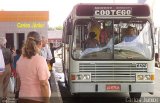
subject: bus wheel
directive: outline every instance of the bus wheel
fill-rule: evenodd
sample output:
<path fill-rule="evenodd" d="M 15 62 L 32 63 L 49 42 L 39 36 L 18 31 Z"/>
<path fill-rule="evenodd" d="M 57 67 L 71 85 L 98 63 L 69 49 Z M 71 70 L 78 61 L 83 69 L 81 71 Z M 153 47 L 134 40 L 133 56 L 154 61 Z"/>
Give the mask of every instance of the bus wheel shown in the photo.
<path fill-rule="evenodd" d="M 136 92 L 134 93 L 129 93 L 130 97 L 130 98 L 134 98 L 139 99 L 141 98 L 141 93 L 140 92 Z"/>
<path fill-rule="evenodd" d="M 80 96 L 80 94 L 72 94 L 72 97 L 76 99 L 78 99 Z"/>

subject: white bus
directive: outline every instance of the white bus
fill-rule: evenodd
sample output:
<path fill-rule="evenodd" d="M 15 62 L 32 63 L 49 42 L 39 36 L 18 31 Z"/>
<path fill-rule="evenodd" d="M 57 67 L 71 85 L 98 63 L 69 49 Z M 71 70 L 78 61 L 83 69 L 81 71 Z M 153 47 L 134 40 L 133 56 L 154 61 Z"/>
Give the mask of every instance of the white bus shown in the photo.
<path fill-rule="evenodd" d="M 155 64 L 154 57 L 154 40 L 152 22 L 150 10 L 148 6 L 143 4 L 108 4 L 96 4 L 80 3 L 75 6 L 70 14 L 64 22 L 64 26 L 62 39 L 63 47 L 62 51 L 63 53 L 62 57 L 63 69 L 65 76 L 65 82 L 69 89 L 71 94 L 94 93 L 112 93 L 110 92 L 119 93 L 129 93 L 131 97 L 135 97 L 140 98 L 142 93 L 148 93 L 153 94 L 154 90 L 154 82 L 155 72 L 154 68 Z M 96 35 L 94 39 L 96 41 L 98 41 L 98 45 L 94 47 L 87 48 L 85 43 L 89 36 L 89 32 L 94 32 Z M 131 26 L 137 36 L 128 41 L 124 41 L 124 35 L 127 35 L 127 28 Z M 102 46 L 101 41 L 106 42 Z M 105 33 L 101 32 L 106 29 Z"/>

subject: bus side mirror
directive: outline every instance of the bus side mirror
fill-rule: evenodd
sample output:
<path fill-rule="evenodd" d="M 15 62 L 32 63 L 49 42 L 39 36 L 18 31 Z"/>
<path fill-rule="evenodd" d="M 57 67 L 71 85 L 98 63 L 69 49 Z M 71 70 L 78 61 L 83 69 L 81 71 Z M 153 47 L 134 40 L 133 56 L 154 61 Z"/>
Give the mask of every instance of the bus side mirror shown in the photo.
<path fill-rule="evenodd" d="M 67 36 L 68 35 L 72 35 L 72 23 L 70 19 L 69 21 L 68 19 L 67 23 L 66 27 L 67 25 L 66 31 Z"/>
<path fill-rule="evenodd" d="M 61 59 L 62 59 L 62 53 L 57 55 L 59 56 L 58 57 Z"/>
<path fill-rule="evenodd" d="M 159 58 L 159 54 L 157 53 L 155 53 L 155 67 L 160 67 Z"/>

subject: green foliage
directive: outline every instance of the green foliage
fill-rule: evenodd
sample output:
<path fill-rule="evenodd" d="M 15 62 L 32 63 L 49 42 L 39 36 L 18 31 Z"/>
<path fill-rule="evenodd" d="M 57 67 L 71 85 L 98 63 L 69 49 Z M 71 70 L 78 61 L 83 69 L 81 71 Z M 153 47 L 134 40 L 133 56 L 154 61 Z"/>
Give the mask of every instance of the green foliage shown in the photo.
<path fill-rule="evenodd" d="M 48 30 L 54 30 L 54 28 L 50 27 L 49 26 Z"/>
<path fill-rule="evenodd" d="M 58 26 L 54 28 L 57 30 L 62 30 L 63 28 L 63 26 Z"/>
<path fill-rule="evenodd" d="M 49 27 L 48 30 L 63 30 L 63 26 L 57 26 L 55 27 Z"/>

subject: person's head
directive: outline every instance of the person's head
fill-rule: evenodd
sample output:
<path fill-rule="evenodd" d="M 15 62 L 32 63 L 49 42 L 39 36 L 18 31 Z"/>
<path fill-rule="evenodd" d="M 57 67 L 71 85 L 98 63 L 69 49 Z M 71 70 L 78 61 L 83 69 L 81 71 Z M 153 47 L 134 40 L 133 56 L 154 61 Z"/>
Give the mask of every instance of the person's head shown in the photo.
<path fill-rule="evenodd" d="M 17 55 L 20 55 L 21 54 L 21 50 L 19 49 L 17 49 L 16 52 Z"/>
<path fill-rule="evenodd" d="M 0 37 L 0 47 L 6 47 L 6 45 L 7 41 L 5 37 Z"/>
<path fill-rule="evenodd" d="M 23 51 L 22 53 L 24 57 L 31 58 L 31 57 L 37 55 L 35 54 L 39 53 L 42 46 L 42 42 L 40 41 L 42 41 L 41 37 L 38 32 L 32 31 L 28 33 L 26 43 L 24 44 Z"/>
<path fill-rule="evenodd" d="M 50 43 L 50 48 L 54 47 L 53 46 L 53 43 Z"/>
<path fill-rule="evenodd" d="M 128 35 L 135 35 L 135 28 L 131 26 L 128 26 L 126 33 Z"/>
<path fill-rule="evenodd" d="M 10 50 L 14 53 L 16 50 L 15 51 L 15 46 L 12 46 Z"/>
<path fill-rule="evenodd" d="M 102 22 L 102 28 L 104 29 L 108 29 L 112 27 L 112 21 L 110 20 L 104 20 L 106 21 Z"/>
<path fill-rule="evenodd" d="M 90 32 L 89 35 L 90 38 L 93 39 L 96 37 L 96 33 L 94 32 Z"/>
<path fill-rule="evenodd" d="M 42 37 L 42 47 L 45 47 L 48 42 L 48 38 L 43 36 Z"/>

